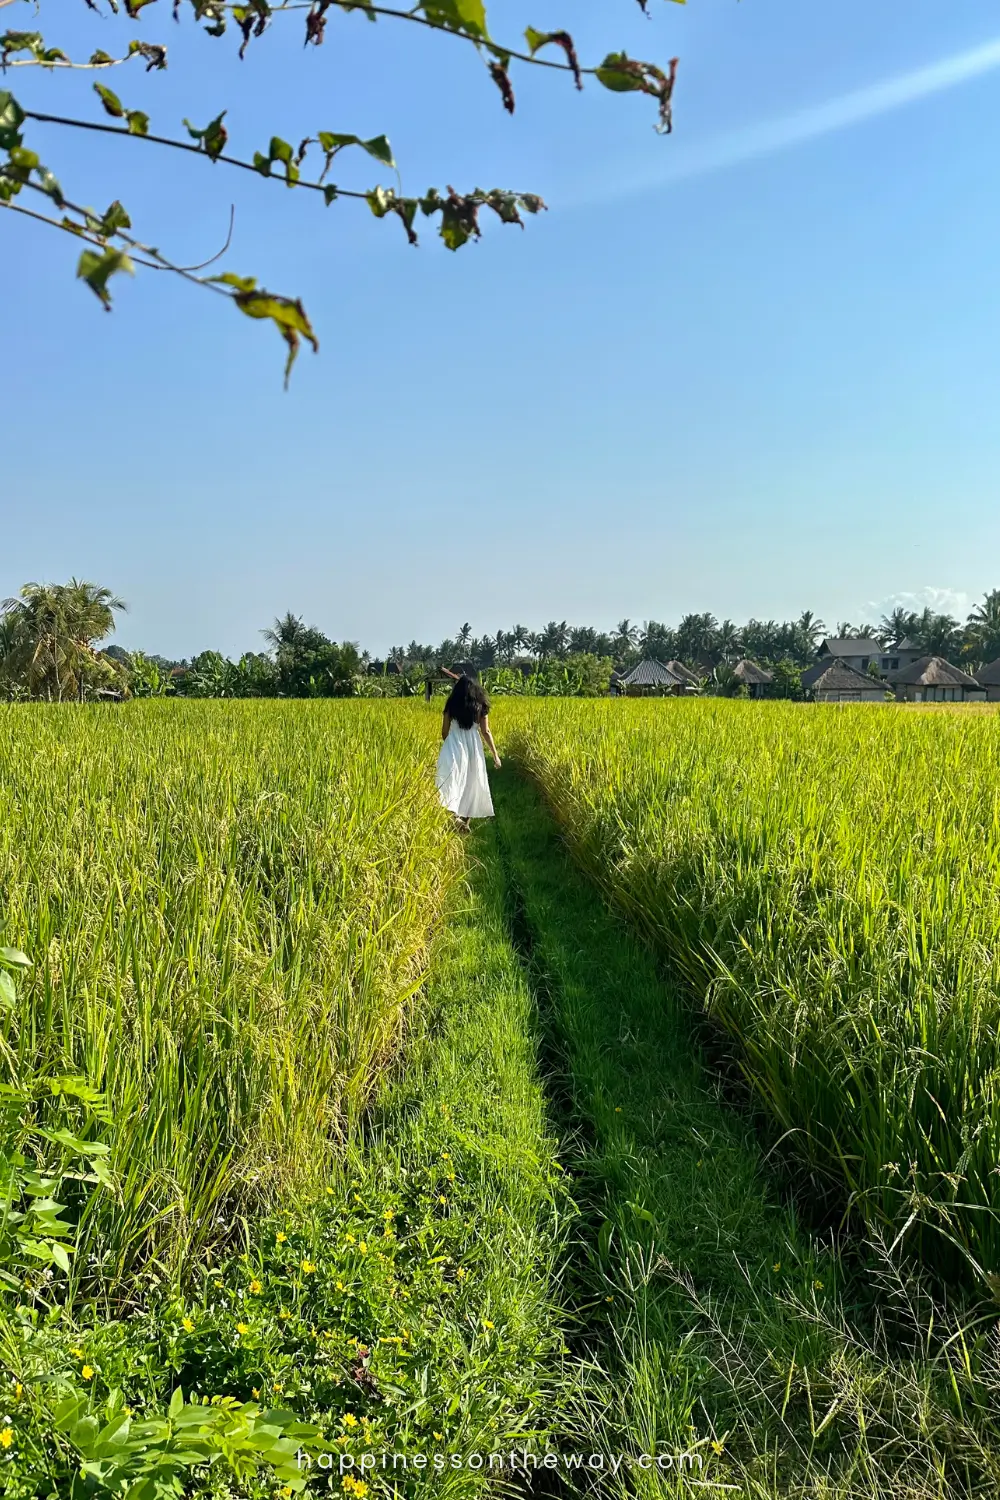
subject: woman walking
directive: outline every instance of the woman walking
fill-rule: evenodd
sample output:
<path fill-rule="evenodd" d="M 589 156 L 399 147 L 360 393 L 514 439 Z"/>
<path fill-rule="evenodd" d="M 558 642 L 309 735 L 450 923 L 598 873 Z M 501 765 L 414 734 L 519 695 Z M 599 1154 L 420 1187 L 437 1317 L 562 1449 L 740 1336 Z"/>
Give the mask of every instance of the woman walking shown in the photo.
<path fill-rule="evenodd" d="M 464 674 L 457 680 L 445 704 L 442 725 L 442 745 L 437 764 L 436 782 L 442 804 L 455 815 L 462 831 L 468 831 L 471 818 L 493 817 L 494 812 L 487 774 L 483 743 L 489 747 L 497 770 L 502 766 L 488 722 L 489 701 L 481 686 Z"/>

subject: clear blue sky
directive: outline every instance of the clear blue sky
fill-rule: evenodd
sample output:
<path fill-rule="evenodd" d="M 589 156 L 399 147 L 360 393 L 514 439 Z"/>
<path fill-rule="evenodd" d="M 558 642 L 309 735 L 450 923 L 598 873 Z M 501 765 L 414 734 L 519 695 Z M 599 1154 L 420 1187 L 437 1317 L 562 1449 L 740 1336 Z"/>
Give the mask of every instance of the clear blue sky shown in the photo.
<path fill-rule="evenodd" d="M 0 480 L 0 593 L 74 574 L 112 585 L 132 606 L 118 640 L 168 654 L 257 649 L 259 628 L 287 609 L 376 651 L 402 638 L 439 639 L 469 619 L 477 632 L 553 618 L 608 626 L 623 616 L 675 621 L 687 610 L 784 618 L 811 606 L 828 620 L 868 617 L 898 595 L 966 607 L 1000 579 L 1000 181 L 995 170 L 1000 101 L 999 11 L 994 0 L 804 3 L 800 0 L 652 0 L 648 22 L 631 0 L 546 0 L 491 8 L 495 37 L 569 24 L 587 63 L 613 48 L 680 65 L 673 136 L 655 135 L 653 103 L 515 67 L 518 112 L 511 121 L 471 47 L 400 24 L 331 13 L 325 46 L 303 52 L 300 17 L 280 19 L 240 66 L 233 46 L 172 23 L 166 0 L 145 10 L 141 34 L 171 46 L 167 75 L 120 69 L 108 81 L 164 135 L 228 107 L 232 146 L 247 155 L 276 132 L 295 142 L 319 129 L 390 135 L 406 190 L 499 185 L 539 191 L 552 207 L 522 232 L 488 222 L 482 243 L 449 255 L 427 225 L 420 249 L 408 249 L 399 223 L 375 221 L 364 204 L 335 204 L 150 146 L 34 127 L 31 137 L 72 197 L 101 206 L 120 196 L 142 238 L 192 262 L 218 249 L 234 202 L 237 228 L 223 265 L 304 299 L 322 341 L 318 357 L 304 350 L 285 396 L 280 340 L 215 298 L 148 271 L 120 284 L 111 316 L 73 278 L 77 246 L 40 226 L 0 217 L 6 432 Z M 101 117 L 87 75 L 42 76 L 26 68 L 6 78 L 26 106 Z M 70 51 L 113 50 L 130 27 L 42 0 L 46 38 Z M 335 174 L 343 186 L 368 186 L 392 175 L 360 156 Z"/>

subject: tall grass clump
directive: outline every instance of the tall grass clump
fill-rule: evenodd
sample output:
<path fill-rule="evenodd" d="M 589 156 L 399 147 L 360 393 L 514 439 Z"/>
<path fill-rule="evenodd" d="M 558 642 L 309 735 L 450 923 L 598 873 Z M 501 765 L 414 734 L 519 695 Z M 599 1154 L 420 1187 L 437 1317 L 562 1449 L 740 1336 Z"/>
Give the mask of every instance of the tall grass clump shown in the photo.
<path fill-rule="evenodd" d="M 110 1292 L 141 1257 L 154 1257 L 170 1275 L 222 1243 L 249 1212 L 317 1188 L 334 1146 L 350 1137 L 377 1073 L 397 1041 L 407 1002 L 423 981 L 428 940 L 454 858 L 427 766 L 433 743 L 431 719 L 405 705 L 258 702 L 152 703 L 108 707 L 12 706 L 0 713 L 0 941 L 25 950 L 33 964 L 21 977 L 16 1005 L 0 1012 L 0 1081 L 23 1089 L 34 1080 L 74 1075 L 102 1093 L 112 1124 L 102 1126 L 113 1187 L 87 1200 L 75 1273 Z"/>
<path fill-rule="evenodd" d="M 911 713 L 907 709 L 649 700 L 594 703 L 505 704 L 500 719 L 505 746 L 542 785 L 578 856 L 618 907 L 662 950 L 713 1018 L 736 1040 L 738 1057 L 752 1087 L 812 1175 L 846 1196 L 873 1234 L 917 1256 L 945 1280 L 979 1282 L 1000 1276 L 1000 873 L 1000 720 L 989 714 Z"/>

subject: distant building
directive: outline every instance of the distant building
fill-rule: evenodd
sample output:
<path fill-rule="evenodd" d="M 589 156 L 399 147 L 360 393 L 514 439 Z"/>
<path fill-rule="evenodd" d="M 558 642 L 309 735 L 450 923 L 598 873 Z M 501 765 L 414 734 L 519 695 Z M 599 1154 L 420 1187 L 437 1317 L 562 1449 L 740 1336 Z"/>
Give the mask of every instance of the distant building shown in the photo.
<path fill-rule="evenodd" d="M 810 673 L 803 675 L 803 685 L 806 675 L 813 677 L 810 685 L 814 701 L 830 703 L 843 702 L 886 702 L 887 696 L 885 684 L 864 672 L 859 671 L 834 658 L 823 667 L 818 676 L 814 676 L 816 669 L 810 669 Z"/>
<path fill-rule="evenodd" d="M 991 702 L 1000 700 L 1000 657 L 992 662 L 987 664 L 974 674 L 979 686 L 985 689 L 986 699 Z"/>
<path fill-rule="evenodd" d="M 881 654 L 879 658 L 879 666 L 881 671 L 886 674 L 904 670 L 918 660 L 924 654 L 922 648 L 908 638 L 905 638 L 895 646 L 888 646 L 881 648 Z"/>
<path fill-rule="evenodd" d="M 733 669 L 734 676 L 747 687 L 750 698 L 762 698 L 767 696 L 774 682 L 774 677 L 772 673 L 762 668 L 750 659 L 741 659 Z"/>
<path fill-rule="evenodd" d="M 928 702 L 951 702 L 986 701 L 987 689 L 975 678 L 938 656 L 925 656 L 890 676 L 890 684 L 897 697 L 905 701 Z"/>
<path fill-rule="evenodd" d="M 688 691 L 689 685 L 674 672 L 657 661 L 651 659 L 642 661 L 627 674 L 618 677 L 617 688 L 619 696 L 623 691 L 627 696 L 651 696 L 674 695 Z"/>
<path fill-rule="evenodd" d="M 673 659 L 665 664 L 668 670 L 692 691 L 700 691 L 701 685 L 701 679 L 679 660 Z"/>
<path fill-rule="evenodd" d="M 826 638 L 820 645 L 816 652 L 818 661 L 829 665 L 832 660 L 840 661 L 856 671 L 865 673 L 873 662 L 880 669 L 883 650 L 877 639 L 866 637 L 849 637 L 847 638 Z"/>

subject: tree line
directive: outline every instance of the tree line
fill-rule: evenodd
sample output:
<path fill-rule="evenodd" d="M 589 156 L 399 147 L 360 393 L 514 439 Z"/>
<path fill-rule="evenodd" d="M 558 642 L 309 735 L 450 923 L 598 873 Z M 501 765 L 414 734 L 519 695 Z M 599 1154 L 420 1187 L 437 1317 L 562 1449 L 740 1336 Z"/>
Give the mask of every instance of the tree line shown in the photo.
<path fill-rule="evenodd" d="M 895 609 L 874 625 L 840 621 L 831 629 L 808 609 L 793 621 L 751 620 L 742 625 L 707 613 L 687 613 L 676 626 L 624 619 L 610 632 L 553 620 L 536 632 L 521 624 L 476 637 L 469 622 L 436 646 L 412 640 L 377 658 L 352 641 L 337 642 L 290 611 L 261 632 L 265 649 L 232 660 L 211 649 L 183 661 L 106 644 L 127 605 L 109 588 L 73 578 L 67 585 L 30 583 L 0 605 L 0 696 L 8 700 L 80 701 L 107 696 L 269 697 L 404 696 L 447 687 L 441 668 L 461 664 L 479 671 L 491 692 L 597 696 L 606 693 L 612 671 L 625 672 L 640 660 L 681 661 L 702 680 L 706 691 L 733 692 L 732 667 L 745 657 L 774 672 L 779 695 L 800 696 L 802 671 L 814 662 L 823 637 L 865 637 L 889 650 L 909 640 L 925 654 L 941 655 L 971 670 L 1000 656 L 1000 589 L 989 591 L 963 622 L 944 612 Z"/>

